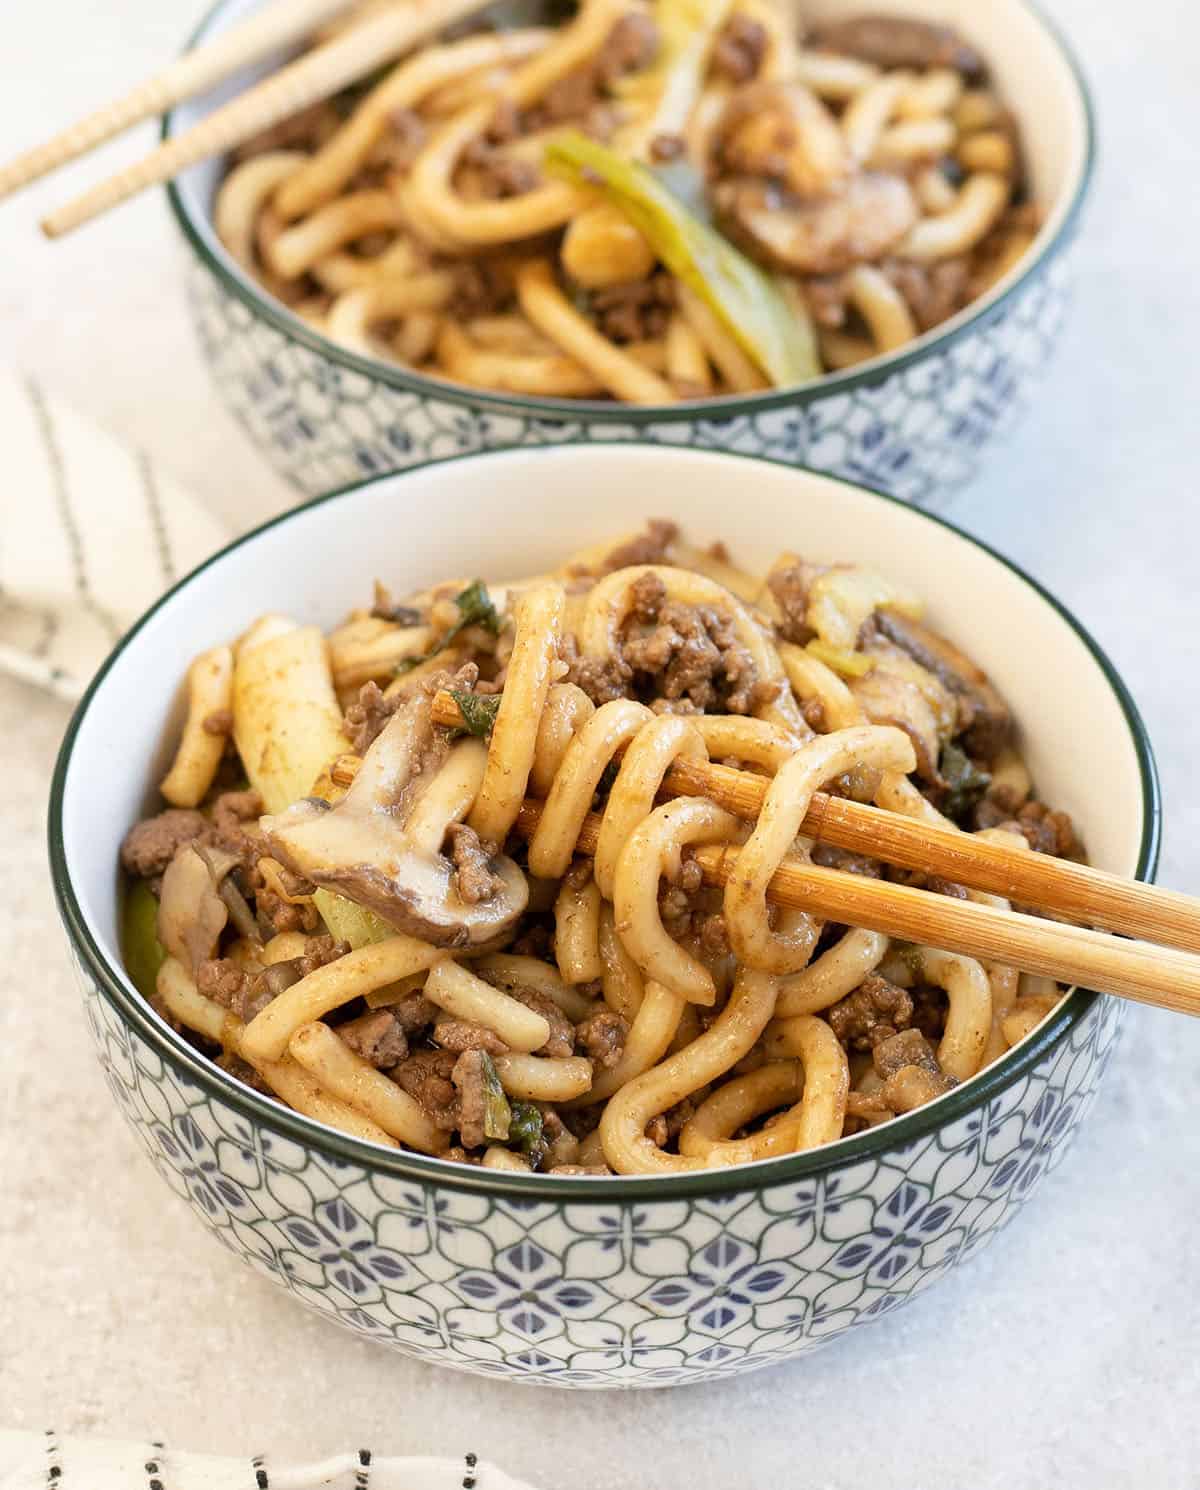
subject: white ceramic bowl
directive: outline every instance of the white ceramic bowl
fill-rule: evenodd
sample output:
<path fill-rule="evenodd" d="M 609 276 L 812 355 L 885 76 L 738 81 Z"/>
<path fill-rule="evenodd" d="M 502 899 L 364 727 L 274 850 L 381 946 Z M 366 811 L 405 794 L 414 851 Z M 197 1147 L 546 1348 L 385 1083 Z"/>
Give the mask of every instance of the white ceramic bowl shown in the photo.
<path fill-rule="evenodd" d="M 213 161 L 184 174 L 170 192 L 173 210 L 196 259 L 190 289 L 195 322 L 218 388 L 264 453 L 300 490 L 314 495 L 356 480 L 454 454 L 507 446 L 617 439 L 730 450 L 772 457 L 875 486 L 922 505 L 935 504 L 975 471 L 986 444 L 1016 406 L 1032 398 L 1061 324 L 1067 276 L 1063 250 L 1070 245 L 1090 175 L 1094 136 L 1087 90 L 1069 50 L 1048 22 L 1021 0 L 878 0 L 877 10 L 951 22 L 979 47 L 1020 124 L 1033 193 L 1050 210 L 1033 249 L 990 293 L 903 350 L 799 388 L 657 408 L 496 395 L 440 382 L 346 350 L 314 331 L 260 289 L 230 258 L 214 235 L 210 209 L 223 166 Z M 193 39 L 208 42 L 260 6 L 264 0 L 219 0 Z M 245 83 L 242 77 L 209 99 L 180 107 L 166 121 L 167 136 L 181 132 Z M 809 21 L 873 8 L 861 0 L 802 0 L 801 13 Z"/>
<path fill-rule="evenodd" d="M 764 569 L 780 548 L 873 564 L 928 598 L 930 617 L 988 670 L 1023 726 L 1021 743 L 1040 791 L 1081 823 L 1094 864 L 1148 877 L 1157 858 L 1159 807 L 1153 760 L 1137 713 L 1111 666 L 1074 621 L 1028 578 L 960 531 L 883 496 L 772 463 L 700 452 L 622 445 L 500 453 L 447 462 L 354 488 L 298 509 L 230 546 L 171 591 L 118 647 L 83 700 L 63 745 L 52 794 L 50 837 L 55 884 L 101 1059 L 116 1101 L 163 1177 L 228 1249 L 317 1309 L 360 1333 L 428 1359 L 480 1372 L 572 1386 L 651 1385 L 698 1380 L 791 1358 L 909 1298 L 970 1256 L 1003 1225 L 1060 1157 L 1090 1105 L 1120 1022 L 1117 1002 L 1078 990 L 1018 1048 L 947 1096 L 899 1120 L 812 1152 L 736 1169 L 661 1179 L 558 1178 L 483 1170 L 375 1147 L 329 1130 L 235 1083 L 159 1020 L 132 989 L 118 954 L 118 843 L 145 807 L 180 720 L 175 684 L 189 655 L 273 609 L 328 626 L 368 591 L 376 575 L 401 592 L 445 573 L 480 572 L 499 579 L 547 567 L 569 550 L 660 515 L 678 516 L 697 539 L 728 538 L 740 562 Z"/>

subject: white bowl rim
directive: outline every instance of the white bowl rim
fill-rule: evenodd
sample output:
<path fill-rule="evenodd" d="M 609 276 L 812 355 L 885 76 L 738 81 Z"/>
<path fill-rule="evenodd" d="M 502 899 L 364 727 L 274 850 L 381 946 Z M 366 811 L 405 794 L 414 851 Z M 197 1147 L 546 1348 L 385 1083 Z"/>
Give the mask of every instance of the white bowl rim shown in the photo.
<path fill-rule="evenodd" d="M 808 1180 L 863 1160 L 898 1151 L 987 1103 L 1029 1073 L 1062 1042 L 1102 995 L 1076 987 L 1029 1037 L 962 1085 L 906 1115 L 812 1150 L 748 1164 L 667 1176 L 553 1176 L 492 1170 L 376 1145 L 316 1122 L 238 1082 L 167 1025 L 134 988 L 123 969 L 113 965 L 87 921 L 72 882 L 63 827 L 64 792 L 76 736 L 108 673 L 137 635 L 173 597 L 226 556 L 313 509 L 434 467 L 528 459 L 530 451 L 517 449 L 459 454 L 347 485 L 293 507 L 233 540 L 177 581 L 138 619 L 109 655 L 78 704 L 60 746 L 51 785 L 48 815 L 48 851 L 55 898 L 68 937 L 100 992 L 127 1025 L 184 1078 L 271 1131 L 321 1152 L 332 1161 L 426 1183 L 521 1201 L 557 1201 L 569 1204 L 717 1196 Z M 1105 677 L 1128 728 L 1140 778 L 1142 822 L 1135 878 L 1153 882 L 1161 849 L 1162 803 L 1157 767 L 1144 720 L 1112 661 L 1070 610 L 1019 565 L 955 523 L 871 486 L 822 477 L 826 481 L 868 494 L 948 531 L 1000 563 L 1046 602 L 1077 635 Z M 705 458 L 730 465 L 784 465 L 760 455 L 707 451 Z M 592 441 L 606 450 L 629 450 L 626 441 Z M 669 461 L 672 446 L 658 452 Z"/>
<path fill-rule="evenodd" d="M 992 324 L 1070 242 L 1089 190 L 1096 160 L 1097 134 L 1092 96 L 1081 63 L 1061 29 L 1034 0 L 1019 0 L 1059 55 L 1075 88 L 1084 134 L 1078 177 L 1056 210 L 1057 223 L 993 289 L 943 323 L 897 351 L 874 357 L 859 366 L 788 387 L 666 405 L 634 405 L 605 401 L 501 394 L 411 372 L 396 364 L 356 352 L 325 337 L 260 287 L 224 250 L 207 218 L 199 220 L 174 180 L 166 188 L 170 208 L 187 243 L 224 289 L 285 337 L 332 363 L 394 389 L 500 415 L 567 423 L 573 418 L 591 424 L 642 426 L 701 421 L 723 421 L 793 407 L 880 384 L 917 363 L 945 352 L 967 335 Z M 185 51 L 199 45 L 231 0 L 214 0 L 187 42 Z M 161 135 L 165 142 L 173 136 L 177 109 L 163 116 Z"/>

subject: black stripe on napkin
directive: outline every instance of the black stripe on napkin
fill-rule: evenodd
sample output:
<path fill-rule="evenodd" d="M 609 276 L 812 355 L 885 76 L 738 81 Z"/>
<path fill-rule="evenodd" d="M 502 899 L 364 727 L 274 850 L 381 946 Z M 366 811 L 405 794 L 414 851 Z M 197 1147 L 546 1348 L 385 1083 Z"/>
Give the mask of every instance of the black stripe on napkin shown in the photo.
<path fill-rule="evenodd" d="M 74 572 L 76 590 L 83 605 L 106 630 L 114 644 L 121 634 L 121 628 L 92 595 L 88 579 L 82 538 L 74 513 L 66 470 L 50 410 L 39 387 L 30 380 L 25 387 L 43 442 L 53 478 L 59 517 L 66 535 Z"/>

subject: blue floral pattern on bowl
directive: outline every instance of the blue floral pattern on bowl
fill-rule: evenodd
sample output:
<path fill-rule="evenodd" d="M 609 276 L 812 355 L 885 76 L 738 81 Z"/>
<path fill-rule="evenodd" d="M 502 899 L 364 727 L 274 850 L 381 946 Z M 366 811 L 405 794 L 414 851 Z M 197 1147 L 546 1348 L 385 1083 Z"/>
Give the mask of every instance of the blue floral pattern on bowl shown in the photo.
<path fill-rule="evenodd" d="M 1067 257 L 1056 252 L 1031 269 L 995 306 L 956 331 L 877 367 L 828 379 L 819 390 L 729 400 L 730 412 L 658 417 L 651 411 L 580 408 L 482 395 L 399 372 L 332 348 L 280 309 L 268 319 L 228 271 L 214 272 L 204 256 L 197 259 L 189 282 L 193 318 L 218 388 L 235 415 L 280 473 L 306 495 L 321 494 L 353 482 L 455 455 L 506 447 L 621 440 L 690 446 L 763 456 L 875 487 L 919 505 L 935 506 L 975 474 L 988 442 L 1007 424 L 1050 359 L 1063 319 L 1068 273 Z"/>
<path fill-rule="evenodd" d="M 884 1316 L 973 1255 L 1009 1221 L 1062 1158 L 1094 1098 L 1119 1033 L 1124 1007 L 1113 999 L 1091 998 L 1036 1061 L 981 1104 L 903 1145 L 833 1164 L 809 1179 L 764 1184 L 750 1169 L 726 1191 L 673 1196 L 594 1184 L 583 1201 L 569 1181 L 561 1199 L 528 1199 L 457 1188 L 452 1179 L 399 1175 L 342 1158 L 244 1115 L 216 1084 L 202 1085 L 152 1046 L 120 1014 L 81 961 L 77 962 L 91 1031 L 117 1104 L 163 1179 L 226 1248 L 310 1307 L 363 1335 L 420 1358 L 481 1374 L 568 1387 L 659 1386 L 708 1380 L 799 1357 L 859 1324 Z"/>

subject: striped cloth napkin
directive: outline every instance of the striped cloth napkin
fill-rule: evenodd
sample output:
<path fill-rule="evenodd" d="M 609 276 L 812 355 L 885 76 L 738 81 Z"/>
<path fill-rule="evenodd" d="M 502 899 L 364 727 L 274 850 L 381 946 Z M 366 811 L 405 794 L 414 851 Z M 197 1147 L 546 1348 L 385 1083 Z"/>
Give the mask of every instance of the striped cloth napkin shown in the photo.
<path fill-rule="evenodd" d="M 111 1441 L 0 1429 L 0 1490 L 533 1490 L 527 1483 L 516 1481 L 470 1452 L 458 1459 L 379 1457 L 367 1448 L 310 1464 L 277 1464 L 262 1455 L 236 1459 L 176 1452 L 159 1442 Z"/>
<path fill-rule="evenodd" d="M 112 646 L 135 619 L 169 585 L 230 538 L 231 534 L 145 456 L 122 445 L 31 381 L 0 366 L 0 430 L 5 452 L 5 482 L 0 488 L 0 668 L 72 700 L 77 699 Z"/>

